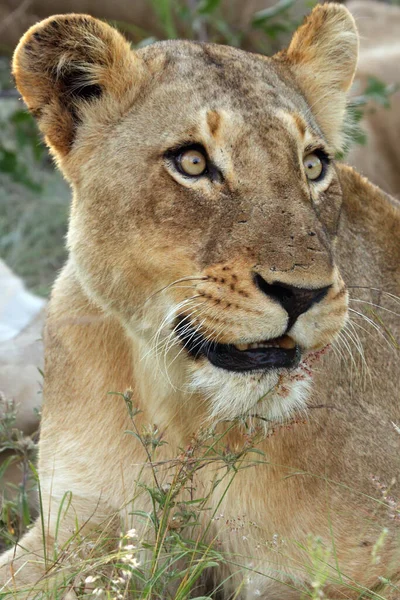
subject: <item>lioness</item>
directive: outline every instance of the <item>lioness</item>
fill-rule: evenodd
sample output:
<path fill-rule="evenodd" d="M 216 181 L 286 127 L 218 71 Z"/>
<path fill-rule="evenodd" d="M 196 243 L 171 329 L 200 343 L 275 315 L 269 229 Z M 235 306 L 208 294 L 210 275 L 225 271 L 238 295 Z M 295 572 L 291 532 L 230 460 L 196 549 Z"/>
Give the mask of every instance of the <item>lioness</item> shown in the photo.
<path fill-rule="evenodd" d="M 267 457 L 252 468 L 239 470 L 229 487 L 209 497 L 210 515 L 217 506 L 227 520 L 241 516 L 243 524 L 238 535 L 214 521 L 208 524 L 209 541 L 218 536 L 222 551 L 230 558 L 218 573 L 225 597 L 297 599 L 311 593 L 316 568 L 307 550 L 309 534 L 320 538 L 324 548 L 324 592 L 328 598 L 356 598 L 364 588 L 379 589 L 382 576 L 395 582 L 399 572 L 397 488 L 400 410 L 398 379 L 400 224 L 399 205 L 347 166 L 334 164 L 334 155 L 342 147 L 346 97 L 356 69 L 358 38 L 353 18 L 343 5 L 319 4 L 295 34 L 288 49 L 270 58 L 223 46 L 177 41 L 160 43 L 133 52 L 123 37 L 108 25 L 84 15 L 55 16 L 32 27 L 21 40 L 14 57 L 15 82 L 74 192 L 68 238 L 70 257 L 55 286 L 47 319 L 44 402 L 39 464 L 43 518 L 2 561 L 3 588 L 29 596 L 32 585 L 43 586 L 52 568 L 43 563 L 43 535 L 46 540 L 48 562 L 64 546 L 74 530 L 88 532 L 119 511 L 131 523 L 126 507 L 135 494 L 138 476 L 151 479 L 144 449 L 136 438 L 123 435 L 132 426 L 123 401 L 107 393 L 128 390 L 139 424 L 154 424 L 169 443 L 159 448 L 159 461 L 174 457 L 201 428 L 215 425 L 232 451 L 245 443 L 244 420 L 264 435 L 258 447 Z M 200 498 L 215 475 L 213 465 L 197 471 L 194 489 Z M 271 550 L 275 534 L 286 541 L 279 551 Z M 384 597 L 396 597 L 394 582 Z M 134 507 L 149 502 L 145 493 Z M 294 418 L 291 429 L 279 426 Z"/>

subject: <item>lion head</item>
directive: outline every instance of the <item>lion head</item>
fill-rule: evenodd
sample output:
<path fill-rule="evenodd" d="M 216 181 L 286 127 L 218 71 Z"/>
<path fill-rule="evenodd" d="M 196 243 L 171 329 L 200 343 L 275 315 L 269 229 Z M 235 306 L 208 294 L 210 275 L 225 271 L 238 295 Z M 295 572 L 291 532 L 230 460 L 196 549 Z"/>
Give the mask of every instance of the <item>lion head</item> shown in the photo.
<path fill-rule="evenodd" d="M 134 51 L 117 31 L 92 17 L 74 14 L 52 17 L 30 29 L 19 44 L 13 61 L 16 83 L 74 192 L 68 240 L 70 262 L 87 296 L 104 311 L 117 317 L 154 377 L 165 377 L 170 385 L 207 398 L 209 415 L 220 420 L 254 412 L 266 419 L 281 419 L 305 404 L 309 382 L 309 364 L 315 355 L 331 343 L 347 318 L 347 292 L 335 261 L 335 242 L 343 198 L 333 158 L 341 147 L 346 98 L 356 68 L 358 40 L 353 18 L 343 5 L 319 4 L 295 35 L 288 49 L 271 58 L 223 46 L 182 41 L 162 42 Z"/>

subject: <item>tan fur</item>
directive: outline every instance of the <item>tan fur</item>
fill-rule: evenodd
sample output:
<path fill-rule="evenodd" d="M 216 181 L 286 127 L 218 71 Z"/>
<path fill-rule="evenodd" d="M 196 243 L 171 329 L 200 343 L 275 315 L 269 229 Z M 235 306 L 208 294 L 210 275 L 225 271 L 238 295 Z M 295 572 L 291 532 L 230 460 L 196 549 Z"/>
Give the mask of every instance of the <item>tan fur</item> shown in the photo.
<path fill-rule="evenodd" d="M 327 579 L 327 598 L 358 597 L 355 586 L 378 587 L 380 574 L 394 578 L 398 571 L 397 519 L 389 519 L 390 508 L 375 487 L 371 474 L 389 484 L 397 472 L 398 434 L 392 424 L 400 422 L 398 395 L 398 350 L 380 343 L 375 328 L 358 330 L 371 378 L 365 380 L 349 358 L 341 362 L 329 351 L 313 370 L 315 352 L 333 342 L 346 322 L 348 296 L 376 304 L 385 303 L 384 326 L 393 338 L 399 334 L 395 295 L 399 296 L 400 218 L 396 203 L 348 167 L 331 165 L 320 183 L 308 183 L 302 165 L 303 156 L 317 147 L 332 151 L 340 141 L 345 95 L 356 63 L 357 41 L 353 20 L 345 8 L 328 4 L 317 7 L 285 53 L 271 59 L 226 47 L 175 41 L 157 44 L 131 54 L 118 34 L 87 16 L 60 16 L 40 23 L 26 34 L 13 57 L 16 81 L 74 191 L 69 234 L 70 258 L 54 288 L 47 321 L 44 401 L 39 464 L 48 553 L 52 557 L 58 509 L 66 492 L 72 492 L 71 509 L 63 513 L 56 546 L 65 545 L 78 521 L 83 534 L 109 521 L 118 511 L 131 527 L 125 507 L 138 491 L 137 480 L 145 455 L 139 444 L 123 435 L 130 423 L 124 403 L 107 392 L 133 389 L 132 405 L 141 409 L 138 425 L 156 424 L 169 444 L 161 447 L 159 458 L 173 458 L 203 426 L 227 427 L 225 420 L 256 413 L 273 424 L 260 445 L 267 463 L 240 471 L 222 501 L 218 491 L 211 497 L 209 509 L 224 513 L 224 521 L 241 517 L 243 525 L 238 534 L 214 521 L 209 536 L 219 538 L 223 552 L 233 559 L 217 573 L 227 596 L 241 585 L 241 598 L 299 599 L 314 581 L 306 548 L 309 534 L 320 537 L 329 552 L 329 564 L 339 564 L 344 580 Z M 285 309 L 255 286 L 254 272 L 269 282 L 312 288 L 331 286 L 325 298 L 298 318 L 289 333 L 304 350 L 305 360 L 294 372 L 238 375 L 214 367 L 204 358 L 194 361 L 171 335 L 177 314 L 183 314 L 209 338 L 225 343 L 263 340 L 281 335 L 289 322 Z M 23 538 L 20 548 L 2 558 L 5 587 L 44 586 L 40 523 Z M 215 178 L 188 179 L 179 174 L 168 157 L 168 150 L 189 142 L 201 143 L 220 171 Z M 204 494 L 215 471 L 205 468 L 196 475 L 195 493 Z M 228 448 L 240 448 L 246 440 L 239 424 L 229 433 Z M 319 73 L 326 88 L 327 117 L 313 107 L 313 94 L 322 102 Z M 384 526 L 389 530 L 377 564 L 372 550 Z M 308 420 L 288 428 L 279 424 L 300 411 Z M 156 343 L 170 340 L 170 350 L 157 353 Z M 331 61 L 331 78 L 322 67 L 324 56 Z M 147 497 L 140 494 L 134 508 L 146 507 Z M 238 561 L 251 570 L 251 576 L 234 566 Z M 78 65 L 81 92 L 74 94 Z M 91 43 L 84 56 L 89 31 Z M 168 482 L 168 470 L 159 475 Z"/>

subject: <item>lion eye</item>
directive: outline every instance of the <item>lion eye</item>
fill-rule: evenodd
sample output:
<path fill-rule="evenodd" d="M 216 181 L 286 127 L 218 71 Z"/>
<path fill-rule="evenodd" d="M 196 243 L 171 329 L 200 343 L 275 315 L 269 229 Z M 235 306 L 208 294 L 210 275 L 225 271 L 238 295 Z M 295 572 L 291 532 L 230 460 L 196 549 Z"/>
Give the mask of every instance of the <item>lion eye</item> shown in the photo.
<path fill-rule="evenodd" d="M 195 177 L 203 174 L 206 170 L 207 166 L 207 162 L 206 158 L 203 153 L 198 150 L 190 149 L 183 152 L 179 157 L 179 164 L 181 169 L 184 174 Z"/>
<path fill-rule="evenodd" d="M 321 160 L 316 153 L 310 153 L 303 159 L 303 163 L 308 180 L 315 180 L 319 178 L 323 170 L 323 164 Z"/>

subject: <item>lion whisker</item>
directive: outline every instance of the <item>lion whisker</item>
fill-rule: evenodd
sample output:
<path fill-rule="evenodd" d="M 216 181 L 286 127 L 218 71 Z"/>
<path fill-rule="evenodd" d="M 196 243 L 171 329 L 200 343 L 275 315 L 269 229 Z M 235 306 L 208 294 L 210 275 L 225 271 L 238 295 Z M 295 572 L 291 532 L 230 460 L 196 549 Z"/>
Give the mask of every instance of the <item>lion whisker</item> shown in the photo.
<path fill-rule="evenodd" d="M 372 380 L 371 373 L 365 357 L 364 349 L 361 341 L 356 330 L 355 330 L 351 321 L 348 321 L 347 325 L 342 331 L 345 336 L 347 336 L 349 343 L 352 342 L 357 351 L 361 359 L 362 370 L 362 374 L 368 374 L 370 380 Z M 352 327 L 352 332 L 347 328 Z"/>
<path fill-rule="evenodd" d="M 155 351 L 155 356 L 156 362 L 159 368 L 160 373 L 165 377 L 170 385 L 174 391 L 178 391 L 178 389 L 172 382 L 165 364 L 165 359 L 166 353 L 165 346 L 172 338 L 172 342 L 170 342 L 171 347 L 179 341 L 177 337 L 173 338 L 173 332 L 170 332 L 166 339 L 158 342 Z M 161 369 L 160 366 L 161 352 L 164 357 L 164 369 Z M 176 329 L 177 325 L 176 324 L 173 331 Z"/>
<path fill-rule="evenodd" d="M 165 352 L 165 359 L 164 363 L 166 368 L 170 368 L 175 361 L 185 349 L 186 345 L 182 345 L 182 347 L 177 354 L 167 366 L 166 363 L 166 358 L 167 354 Z M 197 327 L 193 329 L 193 333 L 191 335 L 187 340 L 187 342 L 190 342 L 196 335 L 199 331 L 201 327 L 206 320 L 207 319 L 203 319 L 203 320 Z"/>
<path fill-rule="evenodd" d="M 349 344 L 348 340 L 344 337 L 344 330 L 342 330 L 342 331 L 338 333 L 338 338 L 344 346 L 348 353 L 350 358 L 351 362 L 357 372 L 357 365 L 352 352 L 351 347 Z"/>
<path fill-rule="evenodd" d="M 349 307 L 349 311 L 354 313 L 364 320 L 367 323 L 376 330 L 389 346 L 391 348 L 390 343 L 379 326 L 371 319 L 364 314 Z"/>
<path fill-rule="evenodd" d="M 199 306 L 197 306 L 192 312 L 185 316 L 180 323 L 177 323 L 169 336 L 170 340 L 165 347 L 164 354 L 167 355 L 170 350 L 173 346 L 178 344 L 180 340 L 175 334 L 178 327 L 182 326 L 182 322 L 188 321 L 181 331 L 181 336 L 183 336 L 189 331 L 193 328 L 193 323 L 190 319 L 194 314 L 198 319 L 205 312 L 206 308 L 204 308 L 199 312 Z M 194 336 L 192 335 L 190 339 Z"/>
<path fill-rule="evenodd" d="M 197 304 L 190 313 L 184 316 L 180 322 L 176 324 L 174 328 L 169 335 L 167 339 L 171 340 L 165 345 L 165 353 L 169 352 L 170 348 L 172 348 L 174 344 L 179 342 L 179 338 L 175 335 L 177 328 L 187 321 L 187 322 L 182 329 L 181 334 L 182 336 L 189 330 L 193 327 L 191 317 L 195 316 L 196 319 L 206 311 L 206 307 L 203 306 L 207 302 L 202 302 L 204 303 Z M 202 307 L 203 305 L 202 310 L 198 310 Z"/>
<path fill-rule="evenodd" d="M 186 281 L 203 281 L 208 279 L 208 277 L 206 276 L 188 276 L 176 280 L 171 283 L 164 286 L 155 292 L 153 293 L 144 301 L 143 306 L 156 295 L 174 286 L 179 283 Z M 188 287 L 193 287 L 195 290 L 195 286 L 190 286 Z"/>
<path fill-rule="evenodd" d="M 360 329 L 369 336 L 372 337 L 373 337 L 374 333 L 369 330 L 368 330 L 359 323 L 355 321 L 351 321 L 353 326 Z M 380 340 L 376 340 L 376 342 L 381 348 L 385 348 L 385 347 L 381 342 Z"/>
<path fill-rule="evenodd" d="M 336 358 L 339 362 L 344 361 L 344 357 L 338 344 L 338 340 L 336 339 L 332 342 L 331 347 L 333 352 Z"/>
<path fill-rule="evenodd" d="M 362 289 L 375 291 L 383 294 L 400 303 L 400 297 L 394 294 L 378 288 L 366 286 L 364 286 L 352 285 L 354 286 L 348 285 L 347 288 L 352 289 Z"/>
<path fill-rule="evenodd" d="M 165 325 L 170 321 L 172 317 L 177 316 L 177 312 L 182 308 L 193 301 L 193 300 L 203 296 L 200 294 L 198 294 L 182 301 L 176 305 L 168 312 L 166 316 L 161 323 L 159 327 L 153 337 L 152 340 L 154 339 L 156 341 L 156 345 L 158 345 L 159 337 Z"/>
<path fill-rule="evenodd" d="M 168 335 L 165 339 L 159 340 L 163 328 L 166 323 L 166 321 L 170 319 L 166 318 L 162 323 L 160 327 L 157 331 L 157 336 L 154 340 L 154 344 L 152 344 L 149 352 L 153 352 L 158 359 L 159 350 L 161 350 L 163 346 L 167 343 L 170 338 L 173 339 L 173 335 L 178 324 L 174 328 Z M 186 320 L 190 315 L 195 313 L 203 303 L 196 303 L 195 307 L 192 306 L 192 312 L 188 315 L 182 318 Z M 175 307 L 174 312 L 176 312 L 181 308 L 182 303 L 181 303 Z M 185 309 L 191 304 L 193 304 L 193 301 L 185 303 Z"/>
<path fill-rule="evenodd" d="M 400 313 L 398 313 L 375 303 L 360 299 L 350 298 L 350 300 L 354 302 L 358 302 L 372 306 L 379 309 L 383 310 L 392 314 L 396 316 L 400 317 Z"/>

